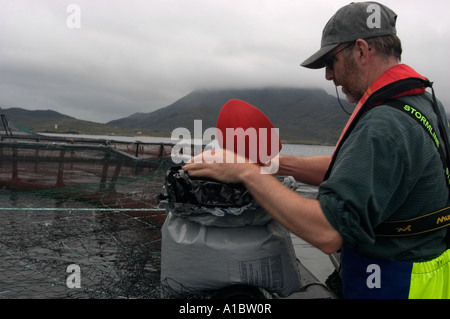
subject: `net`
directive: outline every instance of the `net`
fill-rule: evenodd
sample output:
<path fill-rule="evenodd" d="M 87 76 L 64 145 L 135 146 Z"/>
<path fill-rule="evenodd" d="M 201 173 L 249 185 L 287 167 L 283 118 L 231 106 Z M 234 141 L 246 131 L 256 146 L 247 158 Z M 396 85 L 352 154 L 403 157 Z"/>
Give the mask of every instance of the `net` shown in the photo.
<path fill-rule="evenodd" d="M 92 142 L 71 140 L 49 141 L 24 139 L 4 138 L 0 147 L 0 298 L 159 298 L 161 290 L 160 277 L 161 236 L 160 230 L 165 218 L 165 211 L 159 204 L 157 199 L 162 187 L 167 169 L 173 164 L 169 156 L 170 146 L 162 144 L 155 145 L 96 141 Z"/>

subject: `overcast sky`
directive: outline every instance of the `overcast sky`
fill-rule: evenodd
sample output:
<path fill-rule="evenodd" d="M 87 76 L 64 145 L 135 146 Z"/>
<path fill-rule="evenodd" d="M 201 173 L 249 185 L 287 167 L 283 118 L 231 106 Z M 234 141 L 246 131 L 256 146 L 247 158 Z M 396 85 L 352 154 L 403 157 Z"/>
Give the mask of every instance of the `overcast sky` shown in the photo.
<path fill-rule="evenodd" d="M 334 95 L 334 85 L 324 79 L 324 70 L 309 70 L 298 65 L 319 48 L 322 30 L 329 18 L 341 7 L 348 4 L 350 0 L 140 0 L 0 0 L 0 108 L 20 107 L 28 109 L 51 109 L 80 119 L 103 122 L 128 116 L 136 112 L 150 112 L 170 104 L 196 89 L 209 88 L 284 86 L 295 87 L 321 87 Z M 385 0 L 384 3 L 398 14 L 397 30 L 403 45 L 403 61 L 434 82 L 437 96 L 450 108 L 450 17 L 450 0 Z"/>

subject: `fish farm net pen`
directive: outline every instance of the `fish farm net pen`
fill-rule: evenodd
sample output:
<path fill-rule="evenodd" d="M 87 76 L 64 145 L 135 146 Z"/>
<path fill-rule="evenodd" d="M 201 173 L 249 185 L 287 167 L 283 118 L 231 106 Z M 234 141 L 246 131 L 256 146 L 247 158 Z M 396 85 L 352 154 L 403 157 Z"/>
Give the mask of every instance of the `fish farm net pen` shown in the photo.
<path fill-rule="evenodd" d="M 155 200 L 162 188 L 168 163 L 163 163 L 150 174 L 114 181 L 114 191 L 111 191 L 109 182 L 48 189 L 27 191 L 16 191 L 5 188 L 0 189 L 0 299 L 43 298 L 96 298 L 100 299 L 121 298 L 160 298 L 161 294 L 160 272 L 161 250 L 161 227 L 165 218 L 165 210 Z M 128 189 L 121 193 L 121 188 Z"/>
<path fill-rule="evenodd" d="M 166 217 L 166 211 L 157 198 L 163 189 L 168 168 L 174 165 L 171 144 L 79 138 L 53 137 L 26 131 L 26 134 L 2 135 L 0 141 L 0 299 L 68 299 L 72 298 L 83 299 L 141 299 L 180 298 L 179 293 L 172 292 L 161 280 L 161 229 Z M 206 295 L 186 291 L 184 298 L 202 298 Z"/>

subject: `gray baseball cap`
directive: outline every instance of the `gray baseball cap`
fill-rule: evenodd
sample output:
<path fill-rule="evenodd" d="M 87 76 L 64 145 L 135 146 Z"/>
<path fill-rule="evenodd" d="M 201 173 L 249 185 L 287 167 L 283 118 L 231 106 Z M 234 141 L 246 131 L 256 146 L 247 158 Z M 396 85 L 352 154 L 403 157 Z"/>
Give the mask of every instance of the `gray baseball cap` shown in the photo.
<path fill-rule="evenodd" d="M 339 45 L 343 43 L 354 41 L 358 39 L 366 39 L 374 37 L 396 34 L 396 30 L 395 26 L 397 17 L 396 13 L 387 7 L 377 2 L 353 2 L 348 5 L 341 8 L 333 15 L 324 28 L 322 33 L 321 46 L 320 50 L 300 64 L 306 68 L 317 69 L 325 67 L 325 65 L 322 61 L 323 57 Z"/>

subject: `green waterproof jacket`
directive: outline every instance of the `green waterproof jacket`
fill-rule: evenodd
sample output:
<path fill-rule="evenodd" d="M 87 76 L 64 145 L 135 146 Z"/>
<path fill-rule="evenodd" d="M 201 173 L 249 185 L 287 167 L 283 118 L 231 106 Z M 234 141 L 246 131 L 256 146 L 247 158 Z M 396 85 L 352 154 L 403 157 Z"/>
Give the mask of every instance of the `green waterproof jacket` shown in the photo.
<path fill-rule="evenodd" d="M 409 237 L 376 237 L 374 231 L 375 227 L 387 220 L 397 220 L 413 218 L 442 208 L 448 205 L 449 190 L 446 184 L 446 180 L 440 157 L 435 145 L 429 135 L 416 121 L 401 111 L 386 105 L 380 105 L 365 113 L 340 149 L 328 179 L 319 186 L 319 200 L 325 215 L 332 225 L 344 238 L 344 247 L 354 248 L 363 256 L 391 261 L 427 261 L 440 255 L 446 248 L 445 236 L 447 228 Z M 437 118 L 433 110 L 431 93 L 401 97 L 399 100 L 420 110 L 438 131 Z M 439 102 L 441 113 L 446 120 L 444 108 Z"/>

